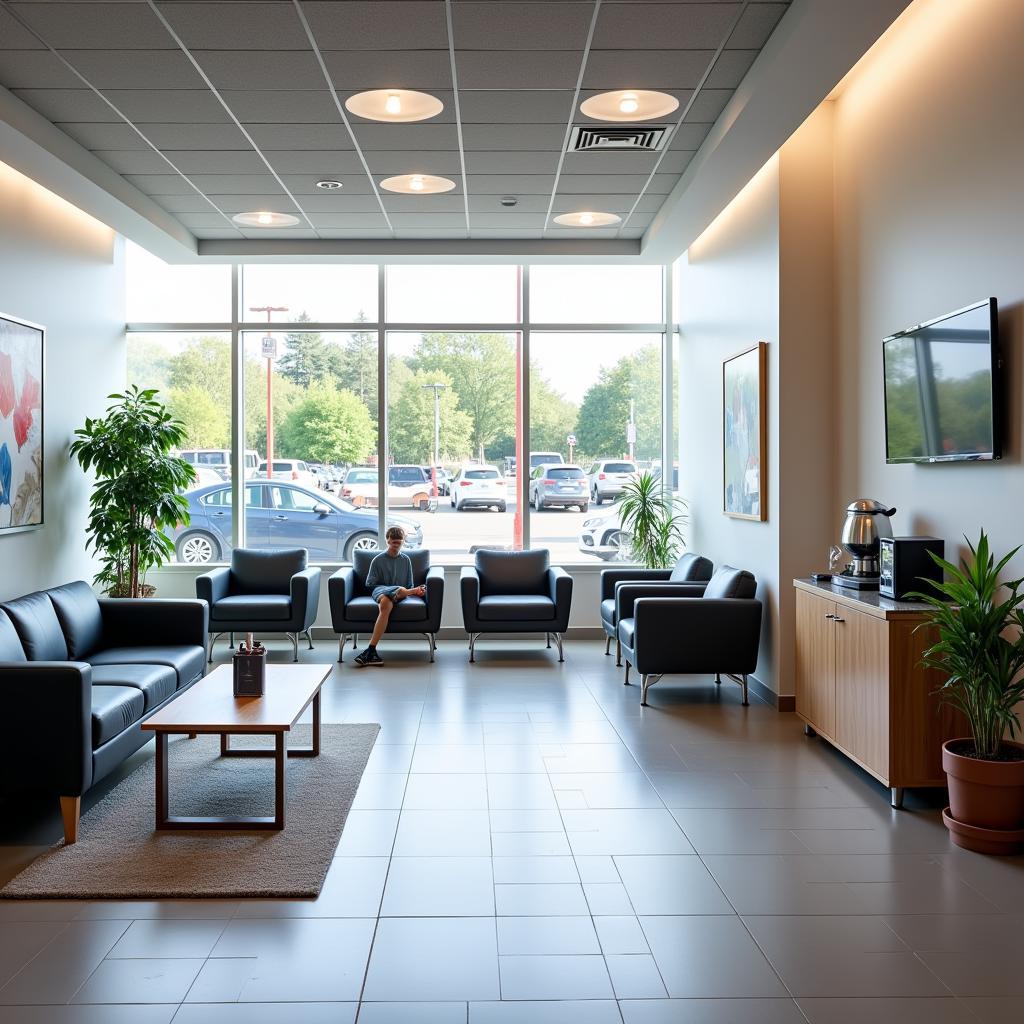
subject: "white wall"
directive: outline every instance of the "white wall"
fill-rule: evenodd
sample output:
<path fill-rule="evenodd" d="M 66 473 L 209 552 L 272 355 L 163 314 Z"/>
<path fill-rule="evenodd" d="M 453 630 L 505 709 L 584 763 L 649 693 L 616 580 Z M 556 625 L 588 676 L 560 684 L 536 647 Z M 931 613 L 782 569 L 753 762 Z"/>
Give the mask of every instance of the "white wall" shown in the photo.
<path fill-rule="evenodd" d="M 44 325 L 48 329 L 44 378 L 44 528 L 34 531 L 0 536 L 0 599 L 12 598 L 36 589 L 80 578 L 91 579 L 95 569 L 83 546 L 90 482 L 66 454 L 73 432 L 87 416 L 101 414 L 106 405 L 105 396 L 124 382 L 124 312 L 122 243 L 113 231 L 0 162 L 0 311 Z"/>

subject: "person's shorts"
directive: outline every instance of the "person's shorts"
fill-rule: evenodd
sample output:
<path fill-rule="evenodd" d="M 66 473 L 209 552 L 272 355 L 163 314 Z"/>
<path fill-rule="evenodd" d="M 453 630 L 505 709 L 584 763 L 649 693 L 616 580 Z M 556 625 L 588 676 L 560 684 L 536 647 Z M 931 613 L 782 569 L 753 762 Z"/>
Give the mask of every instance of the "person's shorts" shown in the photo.
<path fill-rule="evenodd" d="M 397 586 L 378 586 L 372 592 L 372 599 L 379 604 L 380 598 L 385 596 L 390 598 L 394 603 L 402 599 L 397 596 L 401 588 Z"/>

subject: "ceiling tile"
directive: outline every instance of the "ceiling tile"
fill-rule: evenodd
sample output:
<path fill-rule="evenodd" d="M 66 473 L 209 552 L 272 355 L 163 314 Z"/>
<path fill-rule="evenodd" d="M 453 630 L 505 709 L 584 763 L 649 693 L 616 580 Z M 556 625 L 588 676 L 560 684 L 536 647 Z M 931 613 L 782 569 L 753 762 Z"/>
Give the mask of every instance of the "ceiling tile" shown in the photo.
<path fill-rule="evenodd" d="M 343 177 L 346 187 L 350 187 L 349 180 L 352 176 L 365 176 L 365 172 L 355 150 L 350 148 L 336 151 L 268 151 L 264 154 L 278 173 L 303 174 L 309 177 L 314 181 L 326 178 Z"/>
<path fill-rule="evenodd" d="M 563 174 L 577 175 L 598 174 L 630 174 L 651 173 L 660 154 L 647 152 L 593 151 L 566 153 L 562 169 Z"/>
<path fill-rule="evenodd" d="M 559 153 L 555 151 L 510 151 L 506 152 L 466 151 L 467 172 L 476 174 L 497 173 L 520 173 L 553 174 L 557 168 Z"/>
<path fill-rule="evenodd" d="M 371 193 L 352 195 L 341 195 L 325 192 L 314 195 L 304 194 L 301 199 L 302 205 L 307 214 L 352 213 L 374 213 L 380 216 L 380 206 L 376 197 Z"/>
<path fill-rule="evenodd" d="M 463 124 L 471 123 L 486 124 L 509 123 L 535 124 L 552 123 L 565 125 L 572 110 L 573 93 L 569 91 L 539 90 L 535 91 L 464 91 L 460 90 L 460 110 Z"/>
<path fill-rule="evenodd" d="M 281 178 L 289 190 L 297 196 L 304 195 L 323 195 L 323 190 L 316 188 L 315 183 L 320 176 L 316 174 L 297 174 L 283 173 L 279 172 Z M 351 195 L 372 194 L 373 189 L 369 180 L 365 175 L 353 175 L 345 176 L 344 190 Z"/>
<path fill-rule="evenodd" d="M 656 173 L 647 187 L 646 192 L 653 195 L 668 195 L 679 181 L 679 174 L 665 173 Z"/>
<path fill-rule="evenodd" d="M 17 19 L 4 9 L 0 9 L 0 50 L 34 49 L 38 50 L 44 48 L 44 44 L 30 31 L 20 24 Z"/>
<path fill-rule="evenodd" d="M 715 49 L 724 42 L 735 18 L 742 5 L 738 3 L 697 4 L 676 4 L 654 3 L 621 5 L 603 4 L 599 15 L 593 43 L 594 50 L 657 49 Z"/>
<path fill-rule="evenodd" d="M 538 195 L 520 195 L 513 193 L 517 196 L 518 202 L 514 208 L 515 212 L 528 213 L 546 213 L 550 199 L 550 194 Z M 498 201 L 500 197 L 496 195 L 469 195 L 469 205 L 471 214 L 499 212 L 504 209 Z"/>
<path fill-rule="evenodd" d="M 563 148 L 566 132 L 565 124 L 518 125 L 468 124 L 463 126 L 463 135 L 464 145 L 467 149 L 500 151 L 511 150 L 522 150 L 539 151 L 548 150 L 559 151 Z"/>
<path fill-rule="evenodd" d="M 242 237 L 242 233 L 237 230 L 225 227 L 225 229 L 192 229 L 192 232 L 197 239 L 220 240 L 224 239 L 233 240 Z"/>
<path fill-rule="evenodd" d="M 745 50 L 736 49 L 723 51 L 707 80 L 707 87 L 714 89 L 735 89 L 741 81 L 758 55 L 758 50 Z"/>
<path fill-rule="evenodd" d="M 162 195 L 153 197 L 153 201 L 169 212 L 174 214 L 203 213 L 211 211 L 212 207 L 204 198 L 194 192 L 188 195 L 172 196 Z M 228 213 L 239 212 L 244 208 L 240 206 L 233 210 L 228 210 L 218 198 L 211 197 L 216 206 Z M 252 201 L 252 197 L 245 197 L 248 203 Z"/>
<path fill-rule="evenodd" d="M 229 124 L 219 125 L 138 123 L 137 127 L 153 145 L 160 149 L 221 150 L 228 149 L 251 150 L 251 145 L 235 126 Z M 134 149 L 145 150 L 150 148 L 131 125 L 123 123 L 71 123 L 61 122 L 56 125 L 88 149 L 130 150 Z"/>
<path fill-rule="evenodd" d="M 787 3 L 765 2 L 750 5 L 740 19 L 739 23 L 726 44 L 731 48 L 761 49 L 787 10 Z"/>
<path fill-rule="evenodd" d="M 0 82 L 6 89 L 45 89 L 52 88 L 71 89 L 82 88 L 84 84 L 59 58 L 48 51 L 26 50 L 0 50 Z"/>
<path fill-rule="evenodd" d="M 222 90 L 221 95 L 239 121 L 266 124 L 290 123 L 303 124 L 340 123 L 340 117 L 328 90 L 324 88 L 315 90 L 277 91 L 268 89 L 248 91 Z"/>
<path fill-rule="evenodd" d="M 270 124 L 248 123 L 244 125 L 245 129 L 261 149 L 268 152 L 283 150 L 287 151 L 306 150 L 323 150 L 333 148 L 347 148 L 351 146 L 351 136 L 339 118 L 334 123 L 322 124 L 288 124 L 284 123 Z"/>
<path fill-rule="evenodd" d="M 697 95 L 686 116 L 687 122 L 696 122 L 713 123 L 720 114 L 732 96 L 732 90 L 724 89 L 713 89 L 704 87 Z"/>
<path fill-rule="evenodd" d="M 471 233 L 470 237 L 474 239 L 492 240 L 507 239 L 542 239 L 542 232 L 529 230 L 514 230 L 514 231 L 499 229 L 474 229 Z"/>
<path fill-rule="evenodd" d="M 318 233 L 322 239 L 330 239 L 360 241 L 364 239 L 390 239 L 394 237 L 393 233 L 386 229 L 380 230 L 365 230 L 355 231 L 339 229 L 320 229 Z"/>
<path fill-rule="evenodd" d="M 120 174 L 156 174 L 173 173 L 173 170 L 165 159 L 151 149 L 144 150 L 110 151 L 101 150 L 95 151 L 94 155 Z"/>
<path fill-rule="evenodd" d="M 426 208 L 431 212 L 443 212 L 464 214 L 464 197 L 460 194 L 446 193 L 426 197 L 382 192 L 382 197 L 385 207 L 389 213 L 412 213 L 423 212 Z M 487 208 L 497 205 L 492 202 Z M 429 199 L 429 207 L 424 206 Z"/>
<path fill-rule="evenodd" d="M 556 195 L 553 207 L 553 213 L 573 212 L 586 209 L 596 210 L 624 215 L 632 208 L 637 199 L 636 194 L 572 194 L 570 195 Z M 645 196 L 640 198 L 638 208 L 657 209 L 662 205 L 663 197 L 649 197 Z"/>
<path fill-rule="evenodd" d="M 386 229 L 387 223 L 378 206 L 377 211 L 326 213 L 309 214 L 315 228 L 346 228 L 351 230 L 370 229 Z"/>
<path fill-rule="evenodd" d="M 189 229 L 203 228 L 230 229 L 227 220 L 207 205 L 208 212 L 190 213 L 180 213 L 176 215 L 177 220 Z"/>
<path fill-rule="evenodd" d="M 460 89 L 574 89 L 578 78 L 582 56 L 582 50 L 560 51 L 487 51 L 463 50 L 456 53 L 456 65 Z"/>
<path fill-rule="evenodd" d="M 453 16 L 454 44 L 458 50 L 474 49 L 581 50 L 585 44 L 594 7 L 591 3 L 550 2 L 541 4 L 516 2 L 459 0 L 452 8 Z"/>
<path fill-rule="evenodd" d="M 276 228 L 269 232 L 258 229 L 242 229 L 241 233 L 245 238 L 263 240 L 269 237 L 277 239 L 314 239 L 318 237 L 317 231 L 305 228 Z"/>
<path fill-rule="evenodd" d="M 50 89 L 36 90 L 13 89 L 12 92 L 40 114 L 52 121 L 67 121 L 122 122 L 121 118 L 90 89 L 82 88 L 65 90 Z"/>
<path fill-rule="evenodd" d="M 214 95 L 204 86 L 194 90 L 149 90 L 143 89 L 121 90 L 105 90 L 105 95 L 132 121 L 164 122 L 169 123 L 224 123 L 229 121 L 228 116 Z M 89 118 L 71 118 L 66 120 L 89 120 Z M 112 120 L 111 116 L 100 120 Z"/>
<path fill-rule="evenodd" d="M 636 196 L 644 186 L 647 179 L 645 174 L 563 174 L 559 177 L 558 190 L 559 194 L 578 194 L 596 192 L 631 195 Z"/>
<path fill-rule="evenodd" d="M 283 195 L 277 182 L 271 174 L 219 175 L 199 174 L 191 177 L 196 186 L 205 194 L 226 193 L 261 195 Z M 147 195 L 190 195 L 195 192 L 180 176 L 172 174 L 128 174 L 124 177 Z"/>
<path fill-rule="evenodd" d="M 628 87 L 642 89 L 693 89 L 698 85 L 714 54 L 714 50 L 670 50 L 614 51 L 607 50 L 590 52 L 583 84 L 586 89 L 607 90 Z"/>
<path fill-rule="evenodd" d="M 468 237 L 463 221 L 463 226 L 459 228 L 425 230 L 421 229 L 406 229 L 396 230 L 395 237 L 399 239 L 431 240 L 438 239 L 464 239 Z"/>
<path fill-rule="evenodd" d="M 276 50 L 309 49 L 308 39 L 292 2 L 211 2 L 176 2 L 159 4 L 161 12 L 188 48 L 198 50 L 215 49 L 264 50 L 272 47 Z"/>
<path fill-rule="evenodd" d="M 360 147 L 365 151 L 392 150 L 404 151 L 425 150 L 458 151 L 458 135 L 454 125 L 438 123 L 400 124 L 375 124 L 368 122 L 353 123 L 353 130 Z"/>
<path fill-rule="evenodd" d="M 274 209 L 279 207 L 284 208 L 281 204 L 292 205 L 283 191 L 279 189 L 272 193 L 258 193 L 250 195 L 224 195 L 212 194 L 208 196 L 216 207 L 229 215 L 237 213 L 267 208 Z M 187 212 L 200 212 L 211 207 L 200 196 L 193 193 L 189 195 L 174 196 L 160 195 L 154 197 L 155 201 L 168 210 L 175 212 L 183 209 Z M 204 205 L 200 207 L 193 205 L 198 201 Z M 304 209 L 306 204 L 304 199 L 303 203 Z"/>
<path fill-rule="evenodd" d="M 391 87 L 433 92 L 452 89 L 451 64 L 447 50 L 423 50 L 419 51 L 326 51 L 322 54 L 333 84 L 340 90 L 351 92 Z"/>
<path fill-rule="evenodd" d="M 479 175 L 469 175 L 468 184 L 470 194 L 482 195 L 523 194 L 543 195 L 550 194 L 554 185 L 554 175 L 535 175 L 527 174 L 507 175 L 497 174 Z"/>
<path fill-rule="evenodd" d="M 176 50 L 178 46 L 146 3 L 134 3 L 129 10 L 124 3 L 96 3 L 80 4 L 58 3 L 15 3 L 9 5 L 17 14 L 37 31 L 49 45 L 57 49 L 122 49 L 145 48 Z"/>
<path fill-rule="evenodd" d="M 282 91 L 326 89 L 323 73 L 312 51 L 287 50 L 279 52 L 271 50 L 238 52 L 219 50 L 196 51 L 193 55 L 218 90 L 260 90 L 272 86 Z"/>
<path fill-rule="evenodd" d="M 178 50 L 121 50 L 80 49 L 62 51 L 62 56 L 95 87 L 100 90 L 131 89 L 205 89 L 205 84 L 185 55 Z"/>
<path fill-rule="evenodd" d="M 319 47 L 323 49 L 353 50 L 406 49 L 447 49 L 448 45 L 444 3 L 439 0 L 406 0 L 402 3 L 349 0 L 341 4 L 334 0 L 304 0 L 302 6 Z"/>
<path fill-rule="evenodd" d="M 685 122 L 677 126 L 669 143 L 670 149 L 691 150 L 698 149 L 703 142 L 712 127 L 712 123 L 695 123 Z"/>
<path fill-rule="evenodd" d="M 203 173 L 212 174 L 259 174 L 265 172 L 265 165 L 256 152 L 252 151 L 233 150 L 221 151 L 208 150 L 204 151 L 181 150 L 166 152 L 167 157 L 183 172 L 190 175 Z"/>
<path fill-rule="evenodd" d="M 440 175 L 459 180 L 462 170 L 461 160 L 458 152 L 448 151 L 389 151 L 388 150 L 363 153 L 372 172 L 377 175 L 386 176 L 409 173 L 416 173 Z"/>

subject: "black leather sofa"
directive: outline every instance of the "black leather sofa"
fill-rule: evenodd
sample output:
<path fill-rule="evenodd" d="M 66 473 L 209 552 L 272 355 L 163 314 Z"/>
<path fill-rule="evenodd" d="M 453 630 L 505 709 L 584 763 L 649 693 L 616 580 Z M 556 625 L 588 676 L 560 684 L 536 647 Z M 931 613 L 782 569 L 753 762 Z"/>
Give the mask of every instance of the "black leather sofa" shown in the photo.
<path fill-rule="evenodd" d="M 0 744 L 0 796 L 33 790 L 60 796 L 66 844 L 76 841 L 81 796 L 151 738 L 140 729 L 146 718 L 204 675 L 207 606 L 199 600 L 98 599 L 88 584 L 80 581 L 0 603 L 0 685 L 8 727 Z"/>

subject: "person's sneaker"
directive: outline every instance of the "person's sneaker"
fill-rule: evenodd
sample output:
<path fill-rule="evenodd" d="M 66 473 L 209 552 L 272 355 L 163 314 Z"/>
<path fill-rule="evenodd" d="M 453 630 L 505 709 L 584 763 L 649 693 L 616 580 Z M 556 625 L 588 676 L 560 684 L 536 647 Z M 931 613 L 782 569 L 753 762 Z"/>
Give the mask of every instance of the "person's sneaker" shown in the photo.
<path fill-rule="evenodd" d="M 366 655 L 366 664 L 372 666 L 380 666 L 384 664 L 384 661 L 375 648 L 368 648 Z"/>
<path fill-rule="evenodd" d="M 357 666 L 364 667 L 370 663 L 370 656 L 373 652 L 368 648 L 363 650 L 360 654 L 355 657 L 354 661 Z"/>

